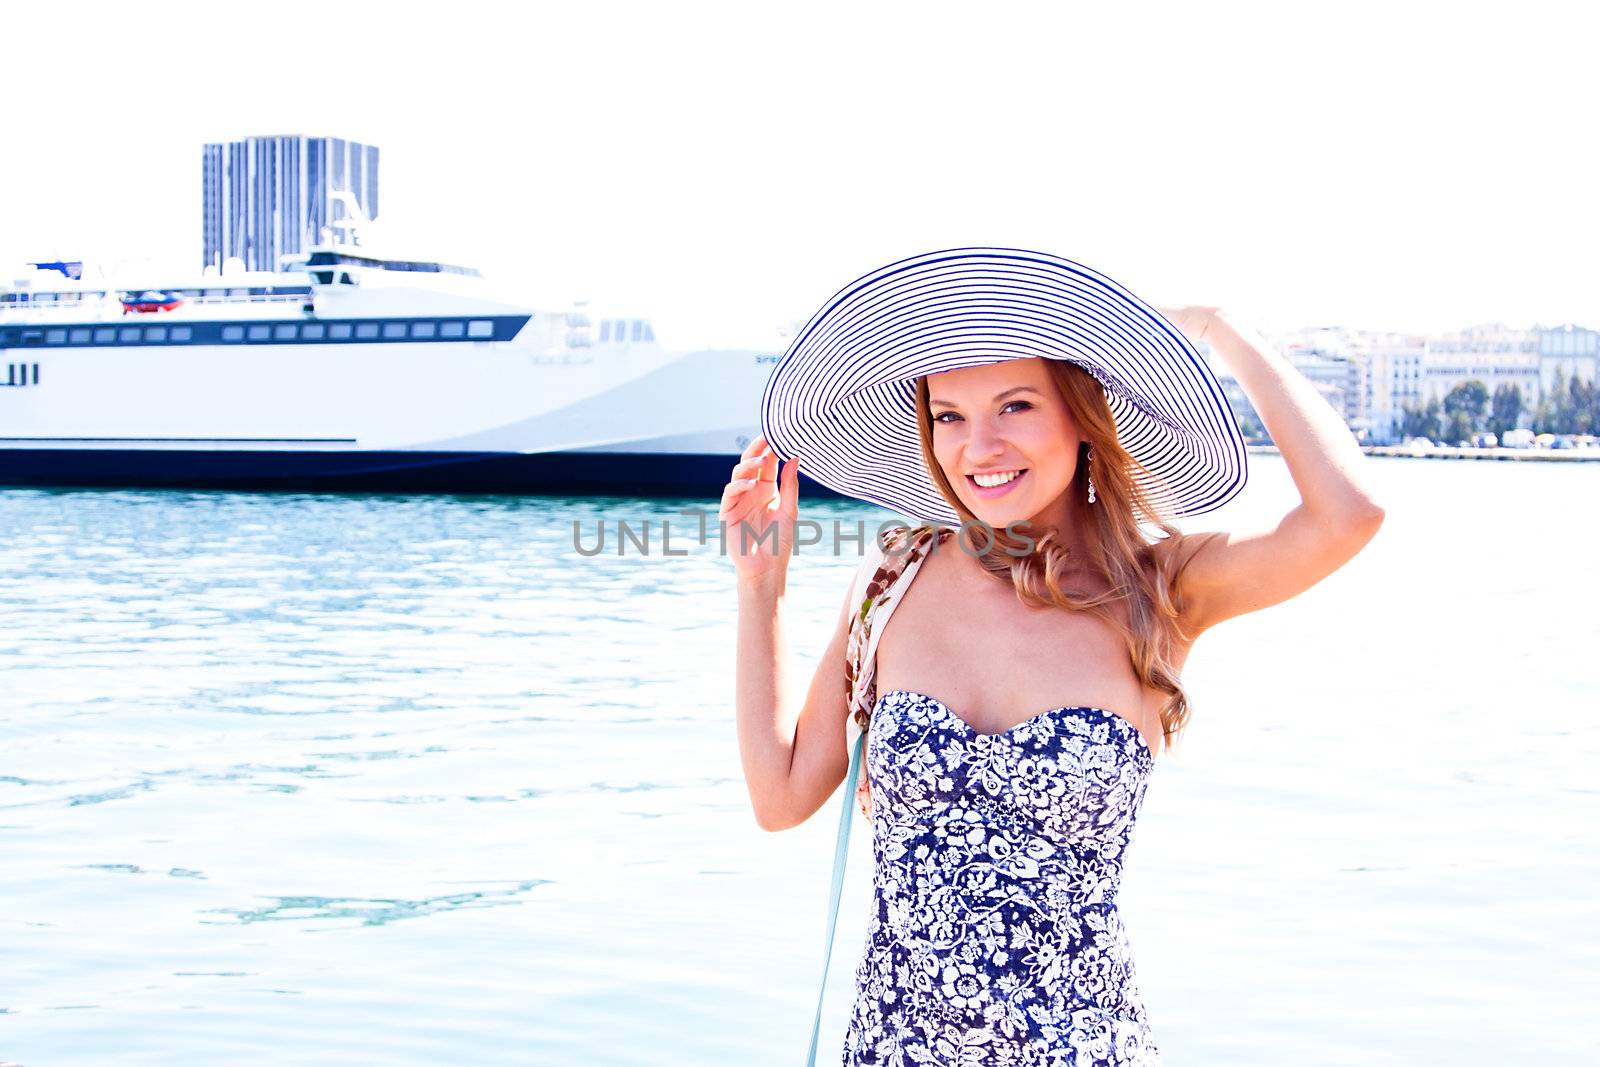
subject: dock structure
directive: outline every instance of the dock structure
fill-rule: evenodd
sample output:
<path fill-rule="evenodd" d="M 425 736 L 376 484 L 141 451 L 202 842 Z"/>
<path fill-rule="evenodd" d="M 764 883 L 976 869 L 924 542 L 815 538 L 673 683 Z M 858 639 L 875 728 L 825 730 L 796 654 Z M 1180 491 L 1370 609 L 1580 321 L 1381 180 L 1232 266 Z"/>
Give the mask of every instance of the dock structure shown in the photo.
<path fill-rule="evenodd" d="M 1600 448 L 1524 448 L 1437 446 L 1432 448 L 1398 445 L 1365 445 L 1360 448 L 1364 454 L 1375 456 L 1391 456 L 1409 458 L 1474 460 L 1584 462 L 1600 462 Z M 1271 445 L 1246 445 L 1249 453 L 1278 454 L 1280 449 Z"/>

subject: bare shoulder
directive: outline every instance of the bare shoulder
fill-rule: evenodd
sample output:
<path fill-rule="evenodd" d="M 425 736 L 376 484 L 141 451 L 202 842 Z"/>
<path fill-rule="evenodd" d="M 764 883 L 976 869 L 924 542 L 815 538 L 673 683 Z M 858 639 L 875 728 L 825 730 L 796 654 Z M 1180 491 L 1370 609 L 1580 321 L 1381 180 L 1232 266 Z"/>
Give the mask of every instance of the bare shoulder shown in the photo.
<path fill-rule="evenodd" d="M 1318 515 L 1302 503 L 1269 528 L 1243 531 L 1209 531 L 1169 538 L 1152 546 L 1158 559 L 1173 565 L 1162 569 L 1178 576 L 1175 591 L 1181 601 L 1187 629 L 1196 634 L 1224 620 L 1269 607 L 1299 594 L 1337 570 L 1371 540 L 1384 519 L 1382 511 L 1374 509 L 1332 522 Z"/>
<path fill-rule="evenodd" d="M 1226 531 L 1212 531 L 1181 533 L 1159 539 L 1150 545 L 1151 554 L 1158 567 L 1158 573 L 1169 583 L 1180 610 L 1179 628 L 1192 639 L 1205 627 L 1200 624 L 1201 615 L 1196 606 L 1197 592 L 1192 576 L 1192 563 L 1214 543 L 1228 536 Z"/>
<path fill-rule="evenodd" d="M 1180 533 L 1154 541 L 1150 546 L 1152 556 L 1159 564 L 1163 573 L 1171 576 L 1187 568 L 1199 552 L 1215 539 L 1228 536 L 1225 531 L 1204 531 L 1192 533 Z"/>

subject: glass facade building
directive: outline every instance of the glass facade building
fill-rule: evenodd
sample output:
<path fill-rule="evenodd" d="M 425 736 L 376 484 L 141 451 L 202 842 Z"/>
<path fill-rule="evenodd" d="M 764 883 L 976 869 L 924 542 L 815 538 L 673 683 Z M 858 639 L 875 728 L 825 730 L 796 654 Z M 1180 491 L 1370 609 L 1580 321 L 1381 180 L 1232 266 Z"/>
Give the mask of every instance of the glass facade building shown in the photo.
<path fill-rule="evenodd" d="M 379 209 L 379 148 L 339 138 L 278 135 L 207 144 L 203 148 L 203 264 L 220 267 L 225 259 L 238 256 L 250 270 L 278 270 L 283 255 L 299 253 L 322 238 L 323 228 L 343 217 L 342 209 L 329 201 L 330 191 L 350 191 L 369 218 L 376 219 Z"/>

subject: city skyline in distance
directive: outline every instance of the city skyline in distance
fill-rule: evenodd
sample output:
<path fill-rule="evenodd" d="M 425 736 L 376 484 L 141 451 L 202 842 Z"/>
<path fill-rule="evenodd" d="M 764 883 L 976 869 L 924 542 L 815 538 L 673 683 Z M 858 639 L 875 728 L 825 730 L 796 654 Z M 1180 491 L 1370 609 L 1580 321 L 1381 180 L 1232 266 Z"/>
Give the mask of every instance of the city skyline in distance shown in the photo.
<path fill-rule="evenodd" d="M 1144 31 L 1138 54 L 1084 48 L 1083 41 L 1125 41 L 1150 19 L 1100 11 L 959 22 L 933 14 L 908 28 L 886 13 L 858 13 L 859 36 L 840 41 L 820 8 L 803 21 L 769 13 L 730 40 L 717 7 L 672 15 L 647 9 L 551 11 L 519 23 L 467 2 L 451 25 L 365 8 L 319 14 L 318 29 L 332 40 L 362 35 L 381 53 L 428 46 L 429 78 L 367 78 L 356 92 L 333 92 L 325 56 L 295 47 L 304 35 L 241 10 L 207 9 L 206 32 L 272 77 L 207 89 L 189 36 L 19 10 L 18 30 L 70 32 L 84 77 L 41 92 L 52 61 L 24 50 L 0 77 L 14 99 L 52 100 L 11 120 L 11 144 L 31 147 L 0 175 L 0 202 L 10 205 L 0 253 L 9 262 L 46 258 L 139 259 L 191 268 L 201 257 L 195 221 L 201 193 L 194 163 L 204 143 L 279 133 L 350 138 L 383 151 L 383 226 L 422 257 L 464 262 L 517 286 L 531 306 L 554 306 L 581 296 L 652 319 L 672 347 L 765 343 L 865 270 L 931 248 L 990 243 L 1036 248 L 1088 263 L 1153 303 L 1219 303 L 1271 329 L 1324 326 L 1439 334 L 1495 321 L 1514 327 L 1600 324 L 1600 269 L 1591 253 L 1600 229 L 1585 183 L 1595 151 L 1582 135 L 1587 84 L 1577 40 L 1537 10 L 1508 26 L 1460 13 L 1447 25 L 1407 12 L 1293 31 L 1171 7 Z M 150 128 L 126 123 L 99 102 L 111 82 L 184 104 Z M 984 79 L 951 74 L 987 55 L 1008 57 Z M 550 46 L 529 64 L 529 33 Z M 176 23 L 203 9 L 177 5 Z"/>

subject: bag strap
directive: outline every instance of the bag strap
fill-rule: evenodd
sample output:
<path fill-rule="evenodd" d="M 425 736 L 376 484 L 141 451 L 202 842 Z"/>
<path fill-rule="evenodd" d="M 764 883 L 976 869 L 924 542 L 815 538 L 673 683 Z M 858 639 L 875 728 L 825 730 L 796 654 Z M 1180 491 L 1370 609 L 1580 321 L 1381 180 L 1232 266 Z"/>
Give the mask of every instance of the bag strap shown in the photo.
<path fill-rule="evenodd" d="M 854 786 L 864 747 L 866 734 L 861 732 L 851 752 L 850 765 L 847 772 L 832 877 L 821 983 L 807 1059 L 807 1067 L 815 1067 L 821 1016 L 835 932 L 847 856 L 847 843 L 854 802 Z"/>
<path fill-rule="evenodd" d="M 807 1067 L 815 1067 L 821 1017 L 848 853 L 847 844 L 859 773 L 864 756 L 866 732 L 857 728 L 846 732 L 854 735 L 849 747 L 849 764 L 844 780 L 843 798 L 833 867 L 821 983 L 807 1058 Z M 854 665 L 857 679 L 863 679 L 871 664 L 876 644 L 877 608 L 886 601 L 892 602 L 897 599 L 880 594 L 871 605 L 864 603 L 868 586 L 882 565 L 882 552 L 876 555 L 869 554 L 858 570 L 852 588 L 850 630 L 865 625 L 870 627 L 873 640 L 862 656 L 863 662 Z M 904 570 L 891 583 L 891 588 L 896 588 L 910 577 Z M 910 531 L 903 527 L 893 532 L 890 539 L 896 541 Z M 847 715 L 847 725 L 854 725 L 854 699 Z M 908 572 L 915 572 L 915 558 Z"/>

